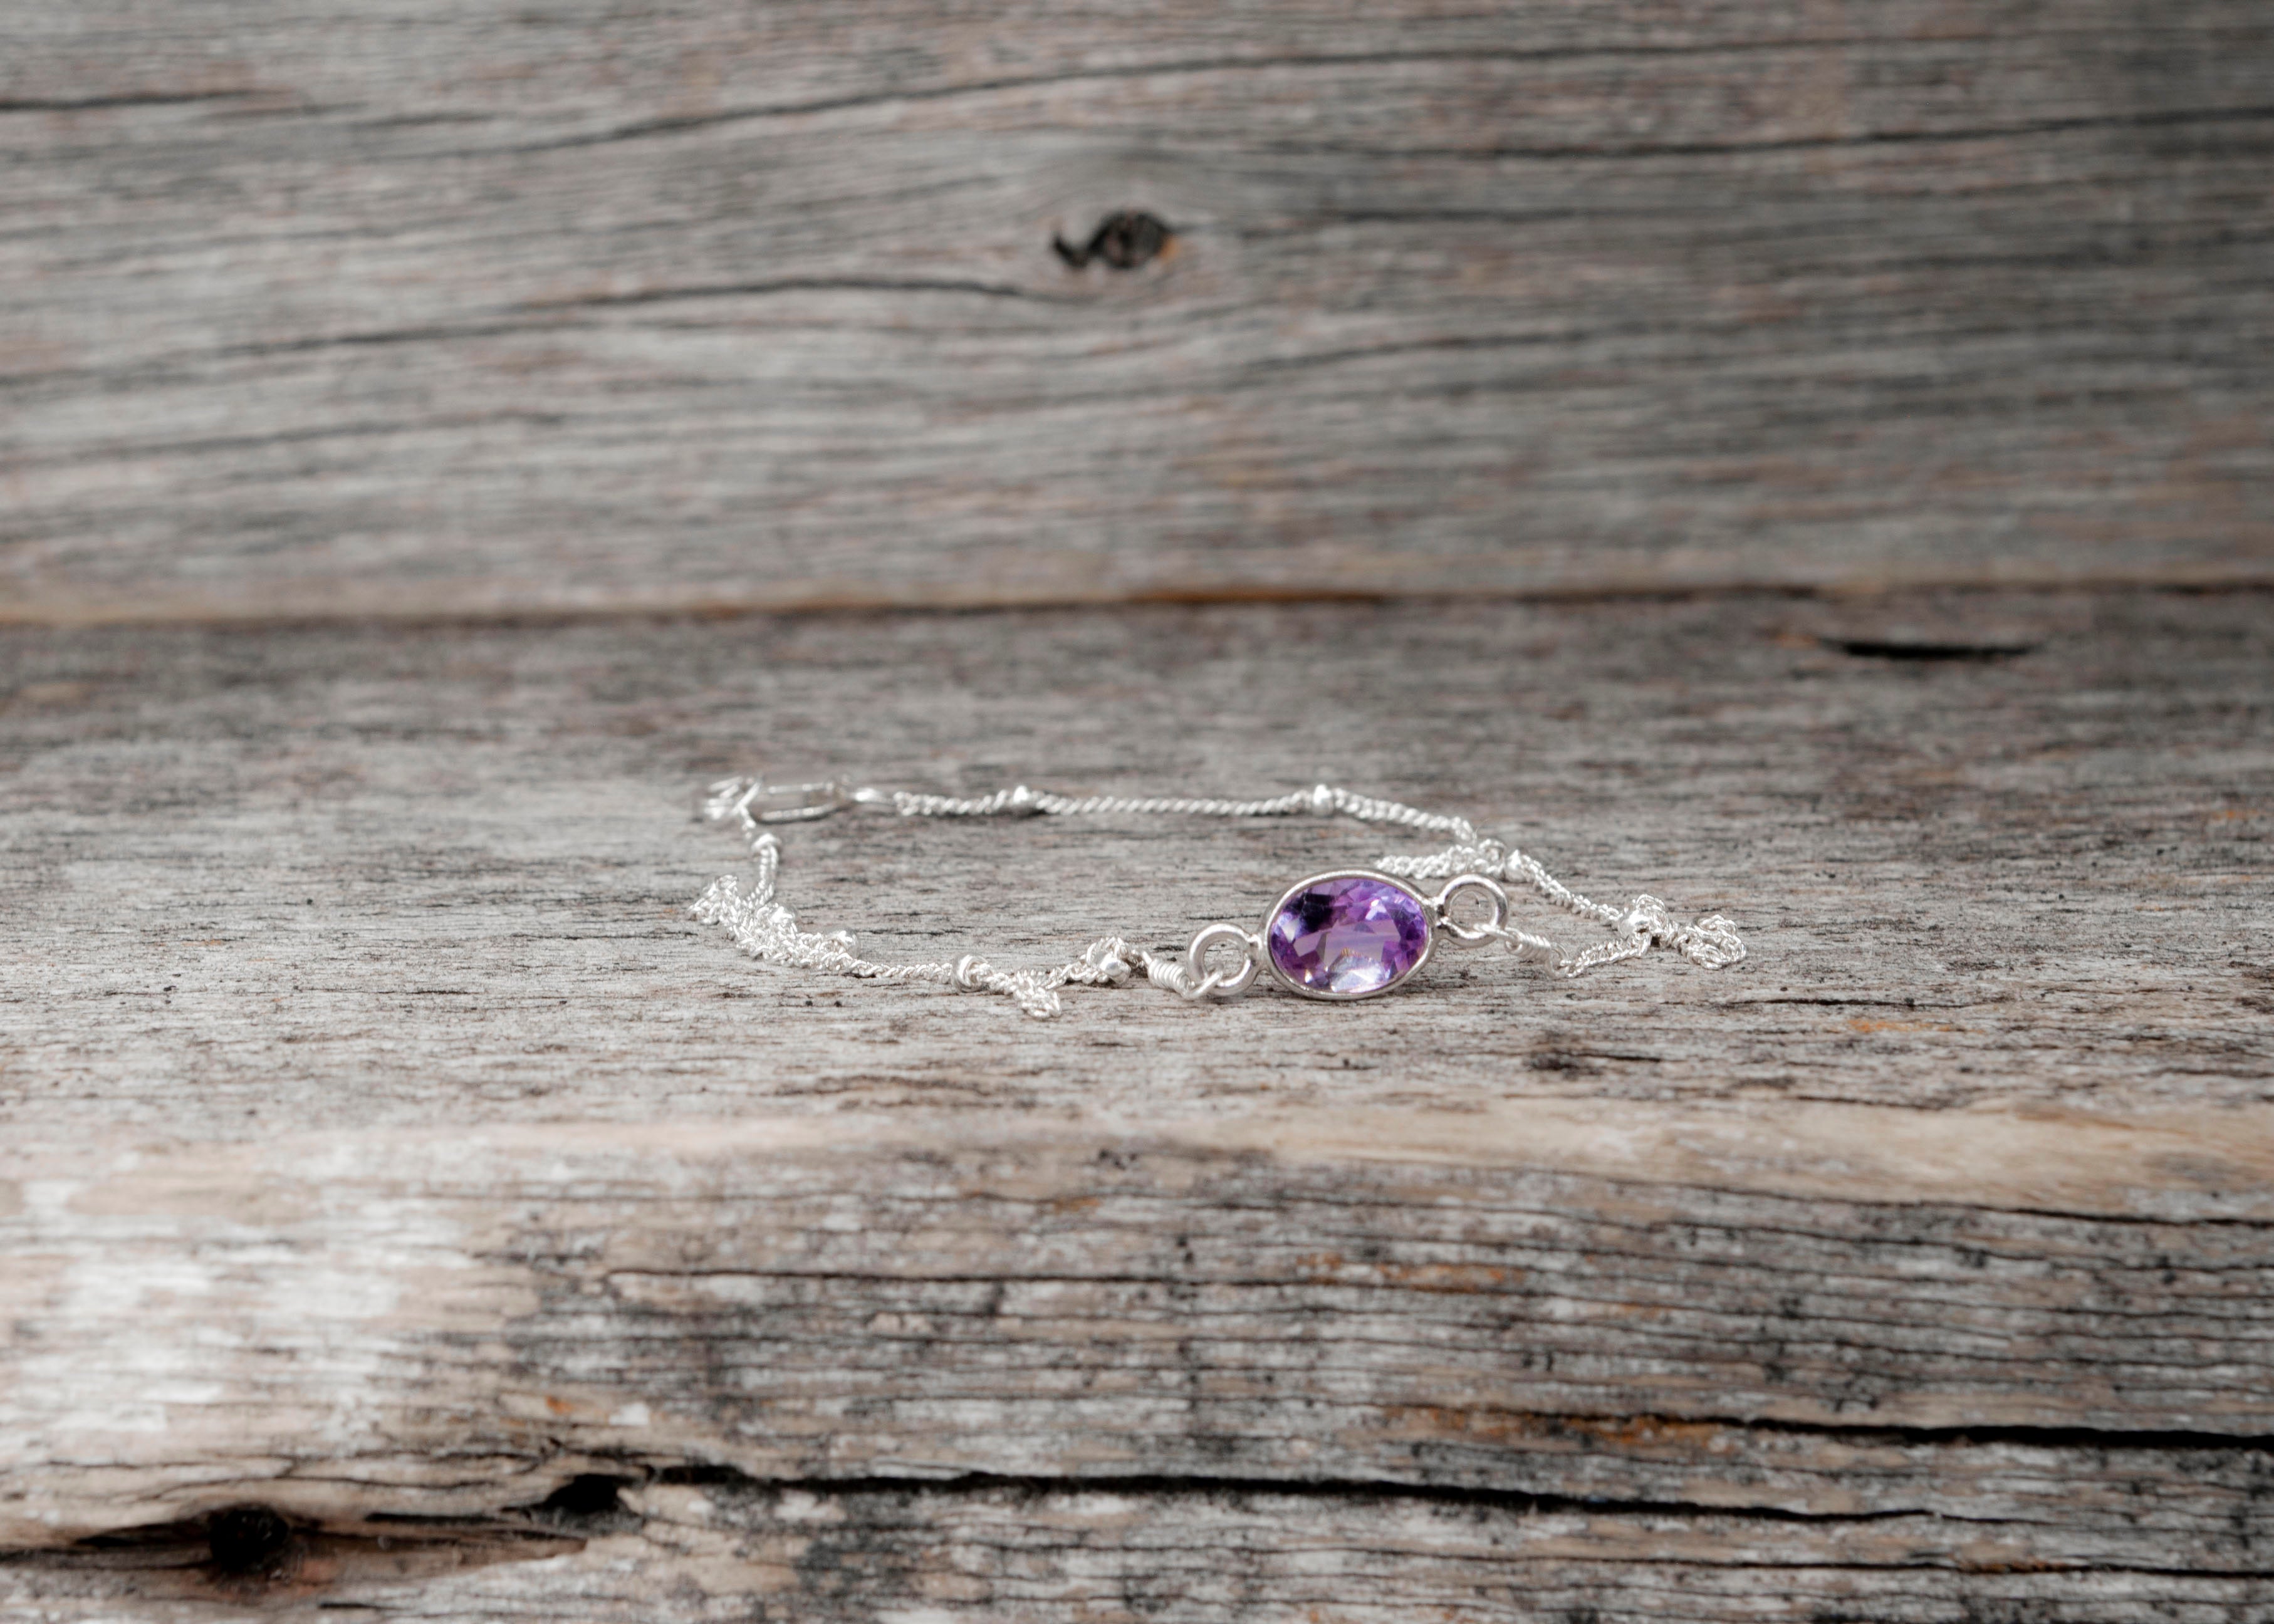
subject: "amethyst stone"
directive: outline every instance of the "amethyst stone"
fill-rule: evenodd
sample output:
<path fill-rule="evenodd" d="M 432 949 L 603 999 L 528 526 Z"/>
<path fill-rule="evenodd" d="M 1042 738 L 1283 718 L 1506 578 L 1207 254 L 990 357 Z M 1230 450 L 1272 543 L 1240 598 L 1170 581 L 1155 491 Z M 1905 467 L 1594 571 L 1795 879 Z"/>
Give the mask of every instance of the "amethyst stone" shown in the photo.
<path fill-rule="evenodd" d="M 1328 996 L 1357 997 L 1386 989 L 1416 968 L 1428 951 L 1429 932 L 1422 902 L 1412 892 L 1387 879 L 1362 875 L 1339 875 L 1314 880 L 1287 895 L 1266 926 L 1265 937 L 1272 964 L 1289 982 L 1301 990 Z"/>

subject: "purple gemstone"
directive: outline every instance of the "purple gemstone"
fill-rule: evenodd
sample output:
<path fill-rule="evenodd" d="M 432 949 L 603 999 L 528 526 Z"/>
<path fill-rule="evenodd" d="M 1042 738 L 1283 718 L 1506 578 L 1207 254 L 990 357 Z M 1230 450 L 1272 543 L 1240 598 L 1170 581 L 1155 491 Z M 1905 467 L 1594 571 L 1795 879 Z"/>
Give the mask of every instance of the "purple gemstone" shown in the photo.
<path fill-rule="evenodd" d="M 1267 927 L 1266 938 L 1272 962 L 1290 981 L 1307 990 L 1348 997 L 1385 989 L 1418 966 L 1429 944 L 1422 904 L 1413 894 L 1386 880 L 1363 876 L 1339 876 L 1319 880 L 1291 894 L 1282 903 Z"/>

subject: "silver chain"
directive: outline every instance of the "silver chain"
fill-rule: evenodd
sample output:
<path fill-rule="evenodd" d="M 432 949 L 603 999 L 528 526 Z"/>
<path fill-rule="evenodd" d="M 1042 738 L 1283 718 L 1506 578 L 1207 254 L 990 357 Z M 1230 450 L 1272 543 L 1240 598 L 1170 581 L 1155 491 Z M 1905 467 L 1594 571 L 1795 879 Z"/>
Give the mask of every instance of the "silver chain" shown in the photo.
<path fill-rule="evenodd" d="M 1101 937 L 1071 962 L 1044 970 L 1003 971 L 972 952 L 953 960 L 885 963 L 861 958 L 847 931 L 808 932 L 777 896 L 781 846 L 766 824 L 809 820 L 855 808 L 913 817 L 1156 816 L 1238 818 L 1336 815 L 1450 837 L 1452 844 L 1439 852 L 1382 856 L 1378 872 L 1405 879 L 1449 881 L 1434 906 L 1465 887 L 1497 892 L 1496 876 L 1523 881 L 1554 906 L 1606 927 L 1615 939 L 1568 953 L 1548 938 L 1505 925 L 1502 917 L 1450 928 L 1467 945 L 1495 939 L 1567 978 L 1667 945 L 1706 968 L 1722 968 L 1743 960 L 1747 951 L 1731 922 L 1717 914 L 1687 925 L 1674 920 L 1660 898 L 1638 894 L 1623 908 L 1595 902 L 1563 885 L 1532 856 L 1477 831 L 1467 820 L 1326 786 L 1266 799 L 1241 801 L 1186 797 L 1064 796 L 1020 786 L 983 797 L 964 798 L 851 787 L 836 781 L 770 786 L 757 777 L 735 777 L 711 785 L 704 812 L 712 822 L 733 820 L 749 841 L 755 873 L 747 890 L 731 875 L 711 884 L 689 909 L 696 919 L 725 927 L 742 951 L 764 962 L 885 981 L 928 981 L 1011 996 L 1028 1015 L 1045 1019 L 1060 1012 L 1062 986 L 1118 986 L 1141 972 L 1149 982 L 1193 1000 L 1244 990 L 1251 973 L 1227 974 L 1207 965 L 1211 937 L 1241 935 L 1234 927 L 1207 926 L 1182 955 L 1153 953 L 1119 936 Z"/>

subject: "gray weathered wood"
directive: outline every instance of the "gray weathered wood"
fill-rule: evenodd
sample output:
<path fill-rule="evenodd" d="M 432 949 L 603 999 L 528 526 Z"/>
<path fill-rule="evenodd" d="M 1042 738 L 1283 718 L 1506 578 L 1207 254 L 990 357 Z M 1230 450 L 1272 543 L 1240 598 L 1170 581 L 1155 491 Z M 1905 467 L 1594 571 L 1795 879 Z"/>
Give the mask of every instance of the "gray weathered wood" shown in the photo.
<path fill-rule="evenodd" d="M 1150 611 L 1126 622 L 1064 614 L 362 630 L 16 633 L 5 643 L 9 906 L 22 971 L 0 1101 L 26 1129 L 73 1133 L 113 1112 L 156 1132 L 262 1135 L 290 1127 L 561 1117 L 731 1116 L 761 1101 L 795 1109 L 1020 1107 L 1113 1112 L 1132 1122 L 1249 1102 L 1259 1079 L 1290 1102 L 1444 1105 L 1531 1095 L 1953 1106 L 2028 1098 L 2091 1109 L 2263 1102 L 2271 1072 L 2264 883 L 2270 804 L 2267 600 L 2247 595 L 1923 601 L 1856 611 L 1770 598 L 1602 606 Z M 1718 976 L 1662 955 L 1568 984 L 1491 958 L 1448 957 L 1430 994 L 1334 1015 L 1273 996 L 1197 1012 L 1150 989 L 1073 993 L 1058 1023 L 1028 1024 L 1004 1000 L 787 976 L 750 966 L 681 909 L 711 877 L 742 868 L 741 843 L 692 813 L 702 783 L 751 767 L 976 793 L 1027 779 L 1065 789 L 1267 793 L 1327 779 L 1472 815 L 1595 895 L 1660 894 L 1685 916 L 1723 910 L 1749 933 L 1755 961 Z M 1292 877 L 1414 843 L 1345 823 L 904 825 L 865 818 L 787 831 L 784 894 L 817 928 L 850 927 L 880 956 L 1051 966 L 1109 931 L 1169 945 L 1209 919 L 1251 919 Z M 1864 633 L 2042 645 L 2017 659 L 1905 661 L 1851 655 L 1821 639 Z M 1536 906 L 1521 917 L 1575 942 L 1585 928 Z"/>
<path fill-rule="evenodd" d="M 427 1530 L 397 1531 L 390 1543 L 306 1536 L 284 1582 L 218 1584 L 194 1572 L 150 1572 L 162 1548 L 108 1572 L 77 1569 L 40 1589 L 42 1620 L 116 1620 L 123 1599 L 167 1619 L 210 1620 L 215 1600 L 245 1610 L 222 1615 L 337 1619 L 310 1604 L 348 1575 L 359 1607 L 403 1620 L 605 1620 L 814 1619 L 1396 1620 L 1424 1615 L 1550 1620 L 1795 1620 L 1879 1624 L 2009 1618 L 2117 1624 L 2144 1619 L 2220 1624 L 2263 1617 L 2274 1593 L 2265 1580 L 2208 1571 L 2046 1571 L 2014 1556 L 1999 1535 L 1916 1517 L 1822 1526 L 1657 1510 L 1433 1504 L 1407 1498 L 1223 1492 L 1202 1503 L 1138 1492 L 988 1486 L 955 1490 L 778 1491 L 711 1482 L 651 1485 L 625 1496 L 638 1512 L 594 1518 L 581 1553 L 519 1535 L 527 1562 L 502 1565 L 510 1536 L 451 1566 Z M 153 1590 L 180 1609 L 156 1612 Z"/>
<path fill-rule="evenodd" d="M 1118 1519 L 1114 1554 L 1091 1558 L 1047 1519 L 1026 1537 L 1041 1568 L 1145 1573 L 1148 1550 L 1199 1538 L 1258 1547 L 1238 1582 L 1284 1601 L 1309 1550 L 1372 1532 L 1352 1556 L 1361 1601 L 1418 1607 L 1449 1589 L 1505 1594 L 1543 1559 L 1630 1597 L 1663 1562 L 1697 1563 L 1728 1596 L 1681 1616 L 1739 1616 L 1804 1567 L 1801 1596 L 1913 1594 L 1911 1617 L 1943 1617 L 1983 1572 L 2054 1573 L 2039 1602 L 2102 1594 L 2112 1619 L 2190 1596 L 2236 1618 L 2265 1597 L 2268 1233 L 2274 1214 L 2274 1135 L 2255 1126 L 1984 1115 L 1874 1132 L 1834 1108 L 1799 1108 L 1773 1134 L 1640 1106 L 1412 1121 L 1301 1111 L 1155 1136 L 827 1117 L 671 1131 L 540 1128 L 282 1139 L 260 1149 L 12 1154 L 9 1252 L 34 1266 L 7 1286 L 32 1490 L 7 1531 L 35 1546 L 252 1498 L 351 1539 L 320 1589 L 348 1601 L 388 1598 L 389 1530 L 452 1556 L 450 1516 L 478 1560 L 501 1554 L 485 1517 L 602 1539 L 571 1575 L 631 1560 L 654 1578 L 704 1571 L 745 1599 L 781 1590 L 795 1616 L 861 1616 L 918 1601 L 998 1518 Z M 178 1537 L 156 1575 L 97 1550 L 19 1564 L 29 1595 L 223 1593 L 242 1583 L 181 1566 Z M 981 1557 L 958 1600 L 1014 1605 L 1029 1563 Z M 624 1486 L 567 1522 L 531 1510 L 577 1475 Z M 497 1579 L 482 1610 L 558 1603 L 572 1577 L 535 1570 L 520 1596 Z M 775 1574 L 803 1523 L 837 1527 L 840 1559 Z"/>
<path fill-rule="evenodd" d="M 1653 584 L 2057 579 L 2264 580 L 2274 521 L 2266 129 L 2274 111 L 2274 24 L 2257 0 L 2015 5 L 1997 0 L 1632 6 L 1062 5 L 1013 17 L 922 4 L 523 7 L 423 0 L 204 7 L 178 18 L 126 0 L 17 4 L 0 19 L 0 614 L 26 620 L 635 605 L 1008 602 L 1252 593 L 1550 591 Z M 1151 208 L 1175 229 L 1172 255 L 1135 271 L 1068 270 L 1049 244 L 1126 205 Z"/>
<path fill-rule="evenodd" d="M 0 1598 L 56 1620 L 361 1605 L 403 1618 L 1023 1617 L 1354 1616 L 2254 1619 L 2268 1606 L 2274 1034 L 2263 911 L 2274 623 L 2251 593 L 1249 609 L 373 628 L 15 631 L 0 639 L 0 807 L 9 838 L 0 998 Z M 1424 991 L 1342 1010 L 1263 996 L 1201 1010 L 1148 989 L 1074 994 L 1058 1022 L 1028 1022 L 1005 1000 L 825 981 L 749 966 L 680 910 L 738 848 L 689 815 L 696 784 L 752 763 L 939 786 L 1269 790 L 1329 778 L 1474 813 L 1589 888 L 1733 914 L 1756 957 L 1726 975 L 1651 959 L 1564 986 L 1499 958 L 1453 959 Z M 790 898 L 882 952 L 1049 963 L 1108 928 L 1160 941 L 1256 909 L 1287 876 L 1380 848 L 1353 825 L 910 827 L 877 820 L 788 831 Z M 250 1502 L 284 1515 L 292 1543 L 243 1575 L 210 1560 L 215 1512 Z"/>

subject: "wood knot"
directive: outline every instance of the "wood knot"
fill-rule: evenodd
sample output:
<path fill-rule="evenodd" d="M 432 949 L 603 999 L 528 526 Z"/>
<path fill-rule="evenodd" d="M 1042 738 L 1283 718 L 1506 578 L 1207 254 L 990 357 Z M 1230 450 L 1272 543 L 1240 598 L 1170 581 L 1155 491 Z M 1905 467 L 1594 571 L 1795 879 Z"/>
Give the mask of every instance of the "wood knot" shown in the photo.
<path fill-rule="evenodd" d="M 286 1559 L 293 1540 L 293 1529 L 284 1517 L 269 1507 L 254 1505 L 230 1507 L 215 1515 L 208 1526 L 207 1538 L 213 1568 L 218 1573 L 238 1577 L 274 1577 L 287 1565 Z"/>
<path fill-rule="evenodd" d="M 1087 243 L 1078 246 L 1054 234 L 1051 246 L 1070 267 L 1080 270 L 1096 259 L 1116 270 L 1132 269 L 1162 255 L 1175 232 L 1154 214 L 1138 210 L 1118 210 L 1103 217 Z"/>

